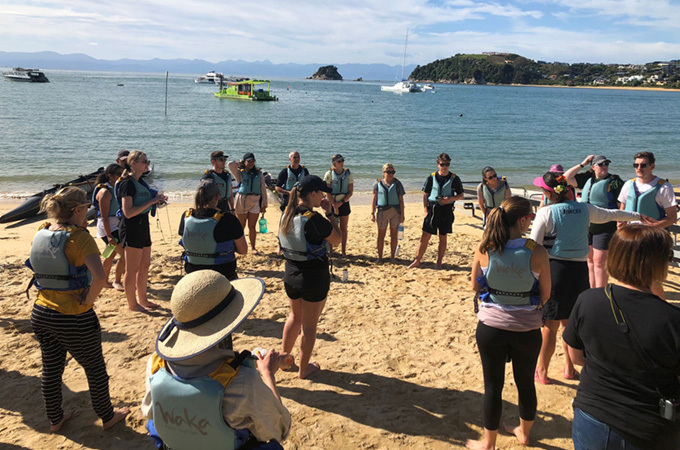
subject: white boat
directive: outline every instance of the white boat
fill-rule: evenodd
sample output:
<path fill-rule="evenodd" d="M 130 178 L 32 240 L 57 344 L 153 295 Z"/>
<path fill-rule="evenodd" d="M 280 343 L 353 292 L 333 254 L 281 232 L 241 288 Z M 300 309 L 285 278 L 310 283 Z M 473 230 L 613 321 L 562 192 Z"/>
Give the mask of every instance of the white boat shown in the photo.
<path fill-rule="evenodd" d="M 46 76 L 38 69 L 27 69 L 19 67 L 7 72 L 2 72 L 5 79 L 9 81 L 28 82 L 49 82 Z"/>
<path fill-rule="evenodd" d="M 204 75 L 199 77 L 194 80 L 195 83 L 205 83 L 214 84 L 219 83 L 220 78 L 224 78 L 223 74 L 214 72 L 216 71 L 211 71 Z"/>
<path fill-rule="evenodd" d="M 426 84 L 422 86 L 422 89 L 423 91 L 430 90 L 434 91 L 435 89 L 434 85 L 432 84 Z"/>
<path fill-rule="evenodd" d="M 402 72 L 401 79 L 402 80 L 391 86 L 387 85 L 381 85 L 381 91 L 397 93 L 408 93 L 421 92 L 421 90 L 416 83 L 410 80 L 404 79 L 405 62 L 407 51 L 408 35 L 409 31 L 407 27 L 403 56 L 402 59 Z"/>

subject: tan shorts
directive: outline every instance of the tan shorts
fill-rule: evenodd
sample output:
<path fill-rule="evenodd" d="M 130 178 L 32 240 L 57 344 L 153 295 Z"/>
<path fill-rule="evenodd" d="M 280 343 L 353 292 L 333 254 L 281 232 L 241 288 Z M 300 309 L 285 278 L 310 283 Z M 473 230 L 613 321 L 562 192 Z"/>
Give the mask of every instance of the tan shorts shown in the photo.
<path fill-rule="evenodd" d="M 400 222 L 400 213 L 395 207 L 391 207 L 385 210 L 378 210 L 377 213 L 376 222 L 379 229 L 393 228 L 397 228 Z"/>
<path fill-rule="evenodd" d="M 235 212 L 238 214 L 244 214 L 248 213 L 259 214 L 260 212 L 260 200 L 261 196 L 252 194 L 248 195 L 244 195 L 236 192 L 235 197 Z"/>

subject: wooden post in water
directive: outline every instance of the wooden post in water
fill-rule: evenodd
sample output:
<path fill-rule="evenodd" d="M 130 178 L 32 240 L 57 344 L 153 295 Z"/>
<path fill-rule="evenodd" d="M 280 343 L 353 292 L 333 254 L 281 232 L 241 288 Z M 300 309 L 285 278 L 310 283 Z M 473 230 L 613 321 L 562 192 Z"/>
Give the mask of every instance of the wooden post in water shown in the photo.
<path fill-rule="evenodd" d="M 168 87 L 168 75 L 169 75 L 168 71 L 166 71 L 166 75 L 165 98 L 165 114 L 167 117 L 167 105 Z"/>

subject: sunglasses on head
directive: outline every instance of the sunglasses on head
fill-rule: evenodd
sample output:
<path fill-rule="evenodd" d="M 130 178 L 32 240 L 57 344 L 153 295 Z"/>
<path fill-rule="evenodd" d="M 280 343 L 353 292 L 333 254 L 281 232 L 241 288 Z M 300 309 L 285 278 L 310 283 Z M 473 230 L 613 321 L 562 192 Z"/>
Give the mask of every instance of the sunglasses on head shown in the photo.
<path fill-rule="evenodd" d="M 595 165 L 598 165 L 596 166 L 603 167 L 608 167 L 610 163 L 608 162 L 602 162 Z"/>
<path fill-rule="evenodd" d="M 646 163 L 634 163 L 633 166 L 635 169 L 640 168 L 645 168 L 649 165 Z"/>
<path fill-rule="evenodd" d="M 397 172 L 393 170 L 386 170 L 385 173 L 393 175 Z"/>
<path fill-rule="evenodd" d="M 450 166 L 450 162 L 439 162 L 441 163 L 437 163 L 441 166 L 446 167 Z"/>

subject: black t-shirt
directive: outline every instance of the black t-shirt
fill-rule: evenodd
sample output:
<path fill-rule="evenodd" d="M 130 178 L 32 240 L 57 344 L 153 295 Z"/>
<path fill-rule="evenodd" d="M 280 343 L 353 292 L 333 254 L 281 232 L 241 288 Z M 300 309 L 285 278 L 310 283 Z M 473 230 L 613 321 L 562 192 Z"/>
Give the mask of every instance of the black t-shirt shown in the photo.
<path fill-rule="evenodd" d="M 462 182 L 459 177 L 450 172 L 445 176 L 441 176 L 437 171 L 435 175 L 437 182 L 441 188 L 446 182 L 453 177 L 451 188 L 454 196 L 458 195 L 463 193 L 463 189 Z M 433 178 L 431 174 L 426 180 L 425 184 L 422 189 L 424 193 L 429 194 L 432 192 L 433 182 Z M 445 205 L 439 205 L 442 206 L 446 206 L 453 207 L 455 202 Z"/>
<path fill-rule="evenodd" d="M 243 230 L 237 218 L 232 214 L 224 214 L 216 225 L 213 234 L 216 243 L 240 239 L 244 234 Z M 236 267 L 236 261 L 210 266 L 230 279 L 229 273 L 235 273 Z M 218 211 L 214 209 L 202 209 L 194 211 L 194 216 L 198 218 L 213 217 Z M 195 270 L 205 269 L 207 266 L 195 265 L 185 261 L 185 267 L 188 272 Z M 179 227 L 179 235 L 183 237 L 185 222 L 185 214 L 182 214 Z"/>
<path fill-rule="evenodd" d="M 680 309 L 652 295 L 614 285 L 612 290 L 614 300 L 622 312 L 630 331 L 626 333 L 621 332 L 616 322 L 610 302 L 603 288 L 587 290 L 579 296 L 563 335 L 564 341 L 574 348 L 584 350 L 586 363 L 582 371 L 580 384 L 573 405 L 613 428 L 625 438 L 644 448 L 680 448 L 680 422 L 671 422 L 662 418 L 660 414 L 658 389 L 671 398 L 679 398 L 680 384 L 677 377 L 680 373 Z M 663 437 L 673 440 L 671 444 L 662 444 L 657 440 Z M 653 365 L 650 358 L 659 369 L 650 369 Z"/>
<path fill-rule="evenodd" d="M 120 202 L 122 213 L 122 201 L 123 197 L 134 197 L 136 193 L 136 189 L 135 184 L 129 176 L 120 181 L 118 185 L 118 194 Z M 139 214 L 135 216 L 127 219 L 123 213 L 120 221 L 126 222 L 124 226 L 127 228 L 131 227 L 133 228 L 137 225 L 141 225 L 144 221 L 148 221 L 148 212 L 143 214 Z"/>
<path fill-rule="evenodd" d="M 304 232 L 305 234 L 305 239 L 310 243 L 316 245 L 320 245 L 327 237 L 331 235 L 333 228 L 330 222 L 321 214 L 317 213 L 312 216 L 305 224 Z M 323 262 L 317 258 L 305 261 L 286 260 L 287 262 L 302 268 L 306 267 L 318 265 Z M 298 207 L 295 214 L 303 214 L 309 210 L 303 207 Z M 320 259 L 323 259 L 327 265 L 327 255 Z"/>
<path fill-rule="evenodd" d="M 286 185 L 288 178 L 288 166 L 279 172 L 276 183 L 276 186 L 281 188 L 286 189 Z M 309 175 L 308 169 L 301 165 L 296 169 L 290 168 L 291 172 L 298 178 L 302 172 L 305 176 Z M 282 199 L 281 210 L 284 210 L 287 205 L 289 196 L 286 194 L 282 194 Z"/>

